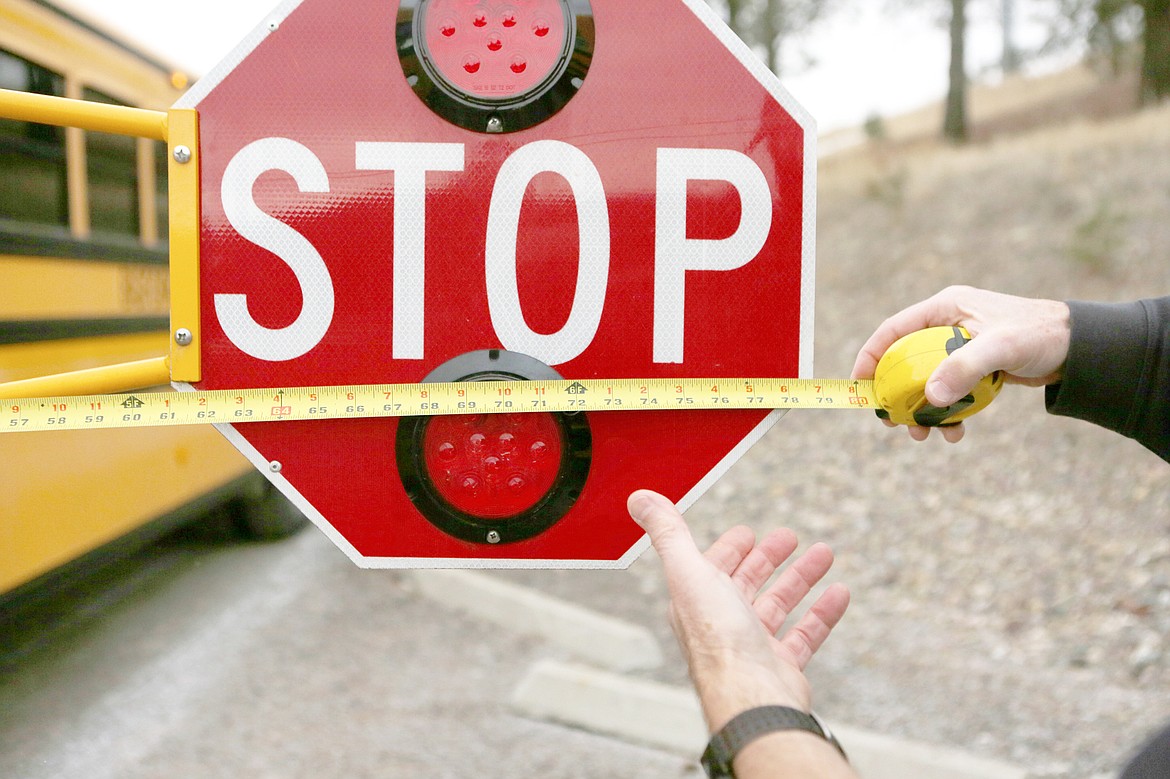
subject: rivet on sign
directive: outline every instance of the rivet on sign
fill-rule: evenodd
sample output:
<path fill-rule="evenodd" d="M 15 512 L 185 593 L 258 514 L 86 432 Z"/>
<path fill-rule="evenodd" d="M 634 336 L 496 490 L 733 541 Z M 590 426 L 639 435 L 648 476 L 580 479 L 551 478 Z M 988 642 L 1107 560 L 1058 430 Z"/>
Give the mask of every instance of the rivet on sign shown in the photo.
<path fill-rule="evenodd" d="M 278 473 L 282 471 L 282 466 L 281 462 L 273 460 L 269 463 L 269 467 L 270 471 L 274 473 Z"/>
<path fill-rule="evenodd" d="M 496 544 L 500 543 L 501 539 L 500 535 L 498 531 L 492 530 L 487 533 L 487 542 L 491 544 Z"/>
<path fill-rule="evenodd" d="M 175 147 L 173 154 L 174 159 L 181 164 L 185 164 L 189 162 L 193 156 L 190 148 L 184 145 L 180 145 Z"/>
<path fill-rule="evenodd" d="M 191 331 L 186 328 L 180 328 L 175 331 L 174 338 L 175 342 L 180 346 L 189 346 L 193 341 L 193 335 Z"/>
<path fill-rule="evenodd" d="M 268 21 L 268 29 L 272 32 L 277 31 L 280 25 L 279 21 L 275 20 Z"/>
<path fill-rule="evenodd" d="M 500 118 L 494 116 L 488 119 L 486 130 L 490 133 L 499 133 L 503 132 L 503 124 Z"/>

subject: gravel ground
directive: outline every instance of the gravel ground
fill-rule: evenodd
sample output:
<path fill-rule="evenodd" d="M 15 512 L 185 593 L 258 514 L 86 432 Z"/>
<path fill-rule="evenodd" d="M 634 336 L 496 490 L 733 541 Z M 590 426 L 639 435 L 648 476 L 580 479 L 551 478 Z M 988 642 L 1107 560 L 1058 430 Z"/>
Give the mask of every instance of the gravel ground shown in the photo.
<path fill-rule="evenodd" d="M 852 609 L 811 669 L 819 710 L 838 722 L 1011 761 L 1046 779 L 1115 775 L 1138 740 L 1170 717 L 1170 466 L 1131 441 L 1080 422 L 1045 415 L 1041 390 L 1012 387 L 973 423 L 959 446 L 935 440 L 920 444 L 859 414 L 791 412 L 688 513 L 697 534 L 708 541 L 736 521 L 763 529 L 786 523 L 806 541 L 827 540 L 839 553 L 834 575 L 854 590 Z M 1022 295 L 1121 301 L 1170 293 L 1170 119 L 1169 107 L 1101 124 L 1077 124 L 959 150 L 932 147 L 871 149 L 822 162 L 820 177 L 816 331 L 817 376 L 846 376 L 860 345 L 884 316 L 951 283 L 967 283 Z M 649 553 L 626 573 L 512 572 L 498 574 L 652 626 L 672 650 L 659 678 L 682 683 L 686 675 L 664 619 L 664 593 L 656 557 Z M 643 597 L 629 598 L 631 574 Z"/>

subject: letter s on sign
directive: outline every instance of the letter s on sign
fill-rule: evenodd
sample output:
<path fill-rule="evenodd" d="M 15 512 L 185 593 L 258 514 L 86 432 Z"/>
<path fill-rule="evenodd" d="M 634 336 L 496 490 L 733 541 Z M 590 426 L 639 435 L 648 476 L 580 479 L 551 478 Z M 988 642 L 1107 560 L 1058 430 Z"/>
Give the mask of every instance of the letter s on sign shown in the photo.
<path fill-rule="evenodd" d="M 330 274 L 320 254 L 307 239 L 290 226 L 262 211 L 253 198 L 253 184 L 265 172 L 278 169 L 292 176 L 301 192 L 329 192 L 328 175 L 317 156 L 302 144 L 283 138 L 265 138 L 250 143 L 239 151 L 228 164 L 221 183 L 221 196 L 225 214 L 232 227 L 244 238 L 276 255 L 291 268 L 301 289 L 303 303 L 301 311 L 292 323 L 282 328 L 268 328 L 256 322 L 249 312 L 246 294 L 214 294 L 214 304 L 217 317 L 227 338 L 243 352 L 255 358 L 270 361 L 292 360 L 306 354 L 320 342 L 331 324 L 334 311 L 334 290 Z"/>

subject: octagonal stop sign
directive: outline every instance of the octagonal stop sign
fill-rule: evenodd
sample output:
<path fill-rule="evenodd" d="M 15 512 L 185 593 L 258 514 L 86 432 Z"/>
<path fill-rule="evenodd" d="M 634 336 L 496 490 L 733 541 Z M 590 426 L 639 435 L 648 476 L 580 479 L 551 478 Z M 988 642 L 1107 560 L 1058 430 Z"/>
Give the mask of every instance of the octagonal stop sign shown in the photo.
<path fill-rule="evenodd" d="M 304 0 L 286 2 L 179 103 L 198 110 L 200 131 L 202 390 L 560 377 L 565 379 L 802 376 L 811 368 L 814 163 L 814 124 L 751 53 L 700 0 Z M 780 412 L 672 409 L 561 414 L 545 413 L 222 425 L 222 431 L 361 566 L 625 567 L 647 543 L 625 511 L 626 496 L 637 488 L 655 489 L 686 508 L 768 428 Z"/>

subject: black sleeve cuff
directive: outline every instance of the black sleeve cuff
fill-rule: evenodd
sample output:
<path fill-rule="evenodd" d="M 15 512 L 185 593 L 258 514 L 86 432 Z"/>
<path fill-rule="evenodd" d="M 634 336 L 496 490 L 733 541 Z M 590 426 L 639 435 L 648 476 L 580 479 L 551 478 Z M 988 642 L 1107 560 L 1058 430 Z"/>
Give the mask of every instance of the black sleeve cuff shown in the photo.
<path fill-rule="evenodd" d="M 1046 388 L 1046 406 L 1050 413 L 1089 421 L 1137 440 L 1170 461 L 1170 433 L 1167 429 L 1170 409 L 1170 297 L 1126 303 L 1069 302 L 1071 330 L 1070 345 L 1062 382 Z"/>

